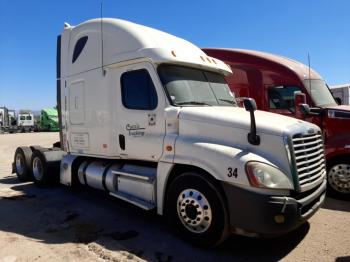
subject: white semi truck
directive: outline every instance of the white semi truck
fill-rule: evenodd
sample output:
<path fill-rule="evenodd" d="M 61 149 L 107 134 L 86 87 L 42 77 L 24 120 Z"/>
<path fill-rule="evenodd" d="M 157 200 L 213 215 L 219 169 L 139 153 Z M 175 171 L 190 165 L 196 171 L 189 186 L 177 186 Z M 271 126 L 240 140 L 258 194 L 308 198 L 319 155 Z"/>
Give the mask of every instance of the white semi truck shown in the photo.
<path fill-rule="evenodd" d="M 295 119 L 257 110 L 253 99 L 244 99 L 245 109 L 235 106 L 236 102 L 223 77 L 231 72 L 229 67 L 221 61 L 207 56 L 197 47 L 182 39 L 148 27 L 117 19 L 93 19 L 76 26 L 65 25 L 63 33 L 58 37 L 57 56 L 57 92 L 60 126 L 60 141 L 53 148 L 31 147 L 20 147 L 16 150 L 13 167 L 20 180 L 31 179 L 40 187 L 56 181 L 67 186 L 85 185 L 107 191 L 111 195 L 129 202 L 146 210 L 156 209 L 158 214 L 167 216 L 171 224 L 186 240 L 201 246 L 215 246 L 232 233 L 254 236 L 263 235 L 279 235 L 291 231 L 303 223 L 316 212 L 324 201 L 326 185 L 326 174 L 321 131 L 317 126 Z M 316 170 L 311 176 L 301 170 Z"/>
<path fill-rule="evenodd" d="M 17 119 L 18 130 L 21 132 L 30 132 L 35 130 L 36 129 L 34 120 L 34 116 L 32 112 L 29 110 L 20 110 L 18 114 Z"/>

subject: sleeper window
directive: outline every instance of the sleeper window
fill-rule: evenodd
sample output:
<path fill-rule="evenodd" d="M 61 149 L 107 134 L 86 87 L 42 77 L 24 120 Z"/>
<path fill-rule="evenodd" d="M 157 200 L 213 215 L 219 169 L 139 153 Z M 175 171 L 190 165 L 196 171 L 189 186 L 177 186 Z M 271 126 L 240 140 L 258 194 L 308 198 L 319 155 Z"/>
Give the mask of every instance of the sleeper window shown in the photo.
<path fill-rule="evenodd" d="M 129 109 L 148 110 L 152 110 L 156 108 L 158 103 L 156 91 L 154 85 L 150 76 L 147 70 L 142 69 L 140 70 L 132 71 L 124 73 L 121 77 L 121 83 L 122 101 L 124 106 Z"/>

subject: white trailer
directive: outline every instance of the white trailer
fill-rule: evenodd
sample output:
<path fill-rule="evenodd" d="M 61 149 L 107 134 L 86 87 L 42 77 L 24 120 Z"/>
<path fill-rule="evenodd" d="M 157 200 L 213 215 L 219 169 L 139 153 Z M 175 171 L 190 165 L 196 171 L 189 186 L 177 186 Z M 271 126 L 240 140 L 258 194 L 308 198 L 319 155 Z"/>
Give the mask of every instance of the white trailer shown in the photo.
<path fill-rule="evenodd" d="M 38 147 L 19 147 L 15 153 L 14 170 L 20 179 L 32 179 L 39 186 L 44 186 L 55 180 L 66 186 L 84 185 L 107 191 L 111 195 L 129 202 L 146 210 L 156 209 L 158 214 L 166 216 L 173 227 L 189 242 L 202 246 L 215 246 L 232 233 L 251 236 L 284 234 L 296 228 L 312 216 L 324 201 L 326 185 L 326 175 L 322 136 L 319 128 L 312 124 L 291 118 L 256 110 L 255 102 L 251 99 L 244 99 L 245 109 L 237 107 L 233 96 L 224 80 L 224 76 L 231 73 L 229 67 L 221 61 L 207 56 L 197 47 L 182 39 L 154 29 L 118 19 L 93 19 L 76 26 L 66 25 L 58 40 L 57 94 L 60 125 L 60 142 L 50 149 Z M 297 172 L 309 169 L 311 174 L 299 176 Z"/>
<path fill-rule="evenodd" d="M 346 84 L 330 86 L 330 89 L 334 97 L 343 105 L 350 105 L 350 83 Z M 341 100 L 338 100 L 339 99 Z"/>

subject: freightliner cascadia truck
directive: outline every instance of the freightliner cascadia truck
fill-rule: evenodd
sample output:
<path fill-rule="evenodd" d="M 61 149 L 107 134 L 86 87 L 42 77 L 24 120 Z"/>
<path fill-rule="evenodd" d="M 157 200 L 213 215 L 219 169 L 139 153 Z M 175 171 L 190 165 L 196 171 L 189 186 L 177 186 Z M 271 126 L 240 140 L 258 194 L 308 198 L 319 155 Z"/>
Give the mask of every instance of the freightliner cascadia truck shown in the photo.
<path fill-rule="evenodd" d="M 210 49 L 204 49 L 206 54 L 215 57 L 224 61 L 231 67 L 233 74 L 227 76 L 226 79 L 232 91 L 239 97 L 250 97 L 255 99 L 258 109 L 301 119 L 311 122 L 321 127 L 324 139 L 327 168 L 328 191 L 334 196 L 345 198 L 350 198 L 350 106 L 342 105 L 338 105 L 325 82 L 317 72 L 302 63 L 283 57 L 263 52 L 250 50 L 232 49 Z M 300 104 L 311 110 L 300 110 Z"/>
<path fill-rule="evenodd" d="M 45 186 L 55 180 L 66 186 L 84 185 L 109 192 L 111 196 L 122 199 L 146 210 L 156 209 L 157 213 L 166 216 L 170 223 L 185 240 L 200 246 L 215 246 L 232 233 L 251 236 L 280 235 L 289 232 L 303 223 L 316 212 L 324 201 L 326 186 L 326 174 L 321 130 L 315 125 L 293 118 L 256 110 L 256 105 L 253 99 L 244 99 L 245 108 L 237 107 L 235 99 L 224 79 L 225 75 L 231 74 L 229 67 L 221 61 L 208 56 L 196 46 L 182 39 L 157 30 L 122 20 L 105 18 L 90 20 L 76 26 L 65 25 L 64 32 L 58 37 L 57 76 L 57 92 L 60 127 L 60 141 L 52 148 L 43 148 L 38 146 L 20 147 L 16 150 L 13 168 L 20 180 L 31 179 L 39 186 Z"/>

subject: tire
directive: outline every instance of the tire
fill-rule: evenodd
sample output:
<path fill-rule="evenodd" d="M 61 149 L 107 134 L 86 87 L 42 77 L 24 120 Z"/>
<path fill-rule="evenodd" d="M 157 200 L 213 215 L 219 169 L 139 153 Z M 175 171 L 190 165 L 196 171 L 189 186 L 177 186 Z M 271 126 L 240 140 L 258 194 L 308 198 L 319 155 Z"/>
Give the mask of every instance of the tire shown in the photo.
<path fill-rule="evenodd" d="M 350 161 L 345 159 L 343 159 L 329 164 L 329 167 L 327 171 L 327 179 L 328 185 L 327 190 L 329 195 L 335 197 L 335 198 L 346 199 L 350 199 Z"/>
<path fill-rule="evenodd" d="M 32 151 L 29 147 L 23 146 L 24 147 L 19 147 L 16 149 L 14 158 L 15 170 L 17 177 L 20 181 L 27 181 L 31 180 L 32 174 L 31 163 Z"/>
<path fill-rule="evenodd" d="M 224 241 L 229 234 L 228 214 L 224 200 L 217 187 L 200 173 L 194 172 L 180 174 L 171 184 L 167 194 L 166 209 L 166 213 L 169 223 L 183 239 L 197 246 L 204 247 L 213 247 Z"/>
<path fill-rule="evenodd" d="M 48 163 L 45 156 L 42 152 L 38 150 L 34 150 L 32 156 L 31 160 L 32 172 L 32 179 L 36 186 L 41 187 L 46 187 L 54 185 L 58 183 L 59 177 L 57 170 Z"/>

